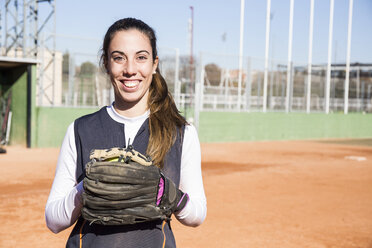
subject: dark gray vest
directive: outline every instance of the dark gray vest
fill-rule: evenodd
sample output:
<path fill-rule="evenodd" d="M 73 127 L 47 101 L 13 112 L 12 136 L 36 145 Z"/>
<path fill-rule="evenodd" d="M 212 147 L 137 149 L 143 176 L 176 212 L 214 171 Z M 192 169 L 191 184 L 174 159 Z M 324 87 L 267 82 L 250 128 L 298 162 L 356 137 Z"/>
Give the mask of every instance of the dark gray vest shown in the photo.
<path fill-rule="evenodd" d="M 90 247 L 131 248 L 176 247 L 175 241 L 169 221 L 163 225 L 162 221 L 157 221 L 124 226 L 103 226 L 94 224 L 90 225 L 80 217 L 77 222 L 67 242 L 66 247 L 70 248 L 77 247 Z M 106 149 L 114 147 L 126 147 L 125 141 L 124 124 L 116 122 L 109 116 L 105 107 L 92 114 L 84 116 L 76 120 L 74 124 L 75 140 L 77 155 L 77 167 L 76 176 L 79 182 L 84 178 L 85 174 L 84 166 L 89 160 L 89 154 L 92 149 Z M 180 169 L 184 128 L 181 133 L 178 133 L 176 141 L 166 156 L 163 170 L 164 174 L 174 182 L 178 187 L 180 179 Z M 141 153 L 146 154 L 146 150 L 149 142 L 149 135 L 148 118 L 140 128 L 133 141 L 131 141 L 134 148 Z M 80 236 L 82 239 L 82 246 L 80 246 Z"/>

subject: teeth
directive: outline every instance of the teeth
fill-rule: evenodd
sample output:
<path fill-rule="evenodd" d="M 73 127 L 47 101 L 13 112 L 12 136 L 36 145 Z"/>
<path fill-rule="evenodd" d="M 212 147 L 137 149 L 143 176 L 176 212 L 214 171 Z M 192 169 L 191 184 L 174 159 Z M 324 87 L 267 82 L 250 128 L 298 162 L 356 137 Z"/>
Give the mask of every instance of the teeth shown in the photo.
<path fill-rule="evenodd" d="M 124 81 L 124 85 L 129 88 L 132 88 L 138 85 L 139 83 L 139 81 Z"/>

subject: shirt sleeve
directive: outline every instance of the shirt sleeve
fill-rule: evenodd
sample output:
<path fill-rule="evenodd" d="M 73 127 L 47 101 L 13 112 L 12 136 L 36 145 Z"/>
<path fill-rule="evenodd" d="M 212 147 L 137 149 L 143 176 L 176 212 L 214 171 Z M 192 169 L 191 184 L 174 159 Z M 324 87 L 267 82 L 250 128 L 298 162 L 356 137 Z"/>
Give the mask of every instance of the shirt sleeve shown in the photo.
<path fill-rule="evenodd" d="M 77 219 L 79 217 L 82 206 L 81 197 L 83 190 L 82 181 L 77 185 L 76 176 L 76 159 L 77 155 L 75 143 L 74 130 L 74 122 L 68 128 L 62 144 L 57 164 L 54 181 L 45 208 L 45 215 L 47 227 L 53 232 L 57 233 L 71 226 Z"/>
<path fill-rule="evenodd" d="M 192 125 L 186 125 L 185 129 L 182 152 L 181 163 L 180 190 L 189 195 L 189 200 L 183 210 L 176 214 L 176 217 L 182 224 L 195 227 L 201 224 L 205 220 L 207 209 L 206 198 L 204 190 L 201 169 L 201 153 L 200 144 L 196 128 Z"/>

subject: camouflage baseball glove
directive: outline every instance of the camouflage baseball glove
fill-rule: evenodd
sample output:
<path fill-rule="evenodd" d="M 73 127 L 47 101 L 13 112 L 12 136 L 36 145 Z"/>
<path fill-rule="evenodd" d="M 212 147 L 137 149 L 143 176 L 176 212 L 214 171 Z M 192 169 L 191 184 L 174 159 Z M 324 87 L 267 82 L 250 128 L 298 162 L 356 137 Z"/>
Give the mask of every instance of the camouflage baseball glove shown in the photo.
<path fill-rule="evenodd" d="M 165 220 L 170 219 L 171 214 L 181 210 L 186 204 L 188 200 L 188 195 L 179 190 L 171 180 L 165 177 L 160 169 L 154 165 L 150 158 L 145 156 L 134 150 L 131 145 L 127 148 L 115 148 L 103 150 L 92 150 L 90 157 L 91 161 L 87 163 L 85 171 L 86 175 L 83 181 L 84 192 L 82 196 L 83 200 L 82 217 L 91 223 L 106 225 L 122 225 L 133 224 L 160 219 Z"/>

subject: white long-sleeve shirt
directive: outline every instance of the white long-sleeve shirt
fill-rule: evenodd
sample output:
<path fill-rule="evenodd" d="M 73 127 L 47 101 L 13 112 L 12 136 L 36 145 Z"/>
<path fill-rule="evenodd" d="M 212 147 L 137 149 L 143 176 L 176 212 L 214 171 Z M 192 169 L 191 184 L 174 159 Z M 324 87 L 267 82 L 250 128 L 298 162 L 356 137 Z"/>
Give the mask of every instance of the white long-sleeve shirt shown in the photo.
<path fill-rule="evenodd" d="M 82 206 L 81 199 L 83 190 L 82 182 L 77 183 L 76 172 L 76 165 L 77 153 L 75 144 L 74 123 L 70 123 L 61 147 L 56 169 L 55 176 L 48 200 L 45 209 L 45 217 L 48 228 L 55 233 L 57 233 L 73 225 L 80 215 Z M 176 218 L 183 224 L 189 226 L 198 226 L 205 220 L 207 208 L 206 205 L 206 199 L 204 191 L 201 170 L 201 162 L 200 145 L 196 129 L 191 125 L 186 125 L 184 135 L 182 150 L 180 178 L 180 183 L 179 188 L 189 195 L 189 201 L 182 211 L 176 214 Z M 140 116 L 132 118 L 128 118 L 121 115 L 116 112 L 112 105 L 106 108 L 109 115 L 112 119 L 125 125 L 126 145 L 129 139 L 133 141 L 136 134 L 143 123 L 149 117 L 149 111 Z"/>

